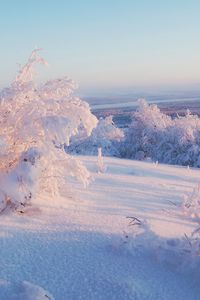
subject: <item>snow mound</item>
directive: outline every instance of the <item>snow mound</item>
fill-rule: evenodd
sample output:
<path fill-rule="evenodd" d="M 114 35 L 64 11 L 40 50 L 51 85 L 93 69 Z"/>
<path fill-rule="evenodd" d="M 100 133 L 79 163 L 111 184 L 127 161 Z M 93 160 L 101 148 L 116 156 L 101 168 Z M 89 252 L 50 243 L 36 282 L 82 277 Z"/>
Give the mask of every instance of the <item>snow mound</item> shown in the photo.
<path fill-rule="evenodd" d="M 38 286 L 26 281 L 18 282 L 12 282 L 4 280 L 0 280 L 0 299 L 3 300 L 50 300 L 54 300 L 54 297 L 51 295 L 49 293 L 39 286 Z"/>

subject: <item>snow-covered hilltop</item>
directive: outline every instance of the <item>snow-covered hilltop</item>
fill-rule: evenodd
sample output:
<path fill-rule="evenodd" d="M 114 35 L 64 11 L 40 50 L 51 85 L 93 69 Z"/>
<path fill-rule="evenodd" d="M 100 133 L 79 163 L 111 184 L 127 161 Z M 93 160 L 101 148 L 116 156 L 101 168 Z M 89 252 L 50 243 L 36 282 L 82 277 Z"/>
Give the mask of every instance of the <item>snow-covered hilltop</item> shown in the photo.
<path fill-rule="evenodd" d="M 191 265 L 194 261 L 189 254 L 184 252 L 180 243 L 185 233 L 189 236 L 195 227 L 195 222 L 174 209 L 170 201 L 179 203 L 183 201 L 184 195 L 191 194 L 194 187 L 199 181 L 199 171 L 186 168 L 110 158 L 105 158 L 104 162 L 107 167 L 106 173 L 97 174 L 97 157 L 80 157 L 95 179 L 87 189 L 83 189 L 81 184 L 74 180 L 70 182 L 76 192 L 71 193 L 71 197 L 63 191 L 62 197 L 53 198 L 38 198 L 36 202 L 38 209 L 22 214 L 2 214 L 0 220 L 1 231 L 0 266 L 0 278 L 12 281 L 28 281 L 49 291 L 57 300 L 74 299 L 89 299 L 93 300 L 104 299 L 126 299 L 153 300 L 157 299 L 172 300 L 198 300 L 200 292 L 199 283 L 199 265 Z M 135 234 L 134 226 L 129 226 L 130 219 L 126 216 L 135 217 L 147 221 L 152 231 L 137 238 Z M 5 285 L 0 291 L 2 300 Z M 187 243 L 183 246 L 187 248 Z"/>

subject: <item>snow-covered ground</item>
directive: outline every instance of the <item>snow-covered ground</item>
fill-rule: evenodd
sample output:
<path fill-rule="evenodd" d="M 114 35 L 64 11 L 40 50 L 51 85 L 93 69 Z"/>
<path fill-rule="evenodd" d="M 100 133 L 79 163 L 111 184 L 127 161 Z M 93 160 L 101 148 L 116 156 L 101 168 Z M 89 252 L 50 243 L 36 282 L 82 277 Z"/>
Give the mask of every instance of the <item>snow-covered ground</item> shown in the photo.
<path fill-rule="evenodd" d="M 165 165 L 157 165 L 150 162 L 143 162 L 106 158 L 105 162 L 107 169 L 104 174 L 97 174 L 97 157 L 81 157 L 93 174 L 94 180 L 87 189 L 72 179 L 71 183 L 74 191 L 63 191 L 62 197 L 40 198 L 35 203 L 35 208 L 23 214 L 1 214 L 0 219 L 0 300 L 18 299 L 24 300 L 29 299 L 27 295 L 42 295 L 31 299 L 52 299 L 50 293 L 56 300 L 79 299 L 96 300 L 100 299 L 169 300 L 200 300 L 199 269 L 185 267 L 180 256 L 176 256 L 171 249 L 154 249 L 150 239 L 148 245 L 138 247 L 134 247 L 133 227 L 129 226 L 129 220 L 126 216 L 132 216 L 147 220 L 157 237 L 163 241 L 174 241 L 185 234 L 190 234 L 195 225 L 182 216 L 165 212 L 173 207 L 169 201 L 181 201 L 184 195 L 191 192 L 194 187 L 199 181 L 199 171 L 185 168 Z M 44 293 L 37 285 L 47 290 L 50 294 Z"/>

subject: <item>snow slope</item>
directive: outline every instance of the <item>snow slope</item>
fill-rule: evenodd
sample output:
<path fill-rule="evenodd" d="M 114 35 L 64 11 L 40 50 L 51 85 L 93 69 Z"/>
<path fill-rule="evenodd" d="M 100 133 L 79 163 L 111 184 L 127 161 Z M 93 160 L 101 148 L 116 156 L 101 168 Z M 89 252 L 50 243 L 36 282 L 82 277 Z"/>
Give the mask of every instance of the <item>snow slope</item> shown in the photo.
<path fill-rule="evenodd" d="M 32 209 L 25 214 L 8 214 L 0 216 L 0 279 L 0 299 L 30 299 L 25 296 L 13 298 L 4 296 L 10 292 L 8 282 L 13 282 L 14 291 L 16 287 L 15 282 L 27 282 L 45 289 L 58 300 L 86 299 L 95 300 L 101 299 L 168 300 L 200 299 L 199 269 L 185 268 L 182 264 L 181 260 L 168 250 L 164 252 L 153 248 L 150 241 L 148 246 L 134 247 L 134 240 L 127 216 L 135 216 L 140 218 L 147 219 L 158 238 L 164 241 L 174 238 L 180 238 L 185 233 L 189 234 L 195 226 L 185 218 L 178 215 L 170 214 L 165 211 L 171 208 L 169 201 L 181 201 L 185 193 L 191 192 L 195 184 L 199 182 L 199 170 L 193 170 L 181 167 L 158 165 L 148 162 L 142 162 L 109 158 L 104 159 L 108 170 L 103 174 L 97 174 L 97 157 L 81 157 L 92 173 L 95 179 L 86 190 L 78 182 L 70 180 L 75 192 L 69 191 L 63 191 L 63 195 L 59 199 L 42 197 L 36 201 L 35 206 L 39 208 Z"/>

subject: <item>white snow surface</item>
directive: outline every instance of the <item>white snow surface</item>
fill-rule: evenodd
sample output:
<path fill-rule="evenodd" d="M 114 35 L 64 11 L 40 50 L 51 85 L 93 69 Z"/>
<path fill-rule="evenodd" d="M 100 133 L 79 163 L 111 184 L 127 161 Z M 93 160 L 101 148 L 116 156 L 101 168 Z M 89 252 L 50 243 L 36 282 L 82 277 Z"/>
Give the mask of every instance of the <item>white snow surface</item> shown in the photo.
<path fill-rule="evenodd" d="M 43 289 L 41 287 L 37 286 L 25 281 L 23 282 L 11 282 L 3 280 L 1 280 L 0 283 L 0 291 L 1 300 L 50 300 L 54 300 L 53 296 Z"/>
<path fill-rule="evenodd" d="M 159 249 L 155 250 L 149 241 L 148 247 L 141 244 L 139 248 L 134 247 L 134 240 L 131 236 L 131 230 L 127 216 L 133 216 L 147 220 L 155 234 L 163 241 L 179 239 L 185 234 L 190 234 L 195 225 L 184 216 L 165 213 L 173 207 L 168 201 L 181 201 L 184 195 L 191 192 L 199 180 L 200 171 L 183 167 L 179 167 L 111 158 L 104 158 L 107 168 L 105 173 L 98 173 L 97 157 L 80 157 L 92 173 L 94 180 L 86 190 L 76 180 L 71 180 L 72 191 L 63 191 L 61 198 L 41 198 L 34 202 L 34 208 L 27 210 L 25 214 L 6 213 L 0 215 L 0 299 L 19 299 L 24 300 L 39 299 L 74 300 L 82 299 L 93 300 L 103 299 L 115 300 L 119 299 L 150 300 L 200 300 L 199 268 L 184 267 L 181 260 L 169 250 L 161 253 Z M 125 243 L 126 234 L 131 239 L 131 243 Z"/>

